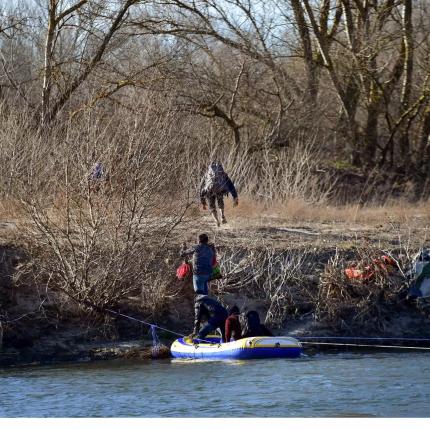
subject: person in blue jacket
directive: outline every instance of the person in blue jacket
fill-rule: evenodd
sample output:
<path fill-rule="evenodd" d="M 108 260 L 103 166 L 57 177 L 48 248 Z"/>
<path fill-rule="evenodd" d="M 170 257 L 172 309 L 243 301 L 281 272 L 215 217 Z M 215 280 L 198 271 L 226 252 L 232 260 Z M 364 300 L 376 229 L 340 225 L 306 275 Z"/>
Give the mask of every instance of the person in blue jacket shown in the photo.
<path fill-rule="evenodd" d="M 180 254 L 181 257 L 186 258 L 192 257 L 193 279 L 193 285 L 195 293 L 207 295 L 208 293 L 208 283 L 212 276 L 214 262 L 216 254 L 215 247 L 213 244 L 209 244 L 209 239 L 206 233 L 198 235 L 198 244 L 186 250 L 186 245 L 184 244 Z"/>
<path fill-rule="evenodd" d="M 216 300 L 206 295 L 200 294 L 195 297 L 195 304 L 194 308 L 195 312 L 194 329 L 193 333 L 189 336 L 192 338 L 198 337 L 198 339 L 203 339 L 211 332 L 217 329 L 220 329 L 222 336 L 222 341 L 225 342 L 225 322 L 228 316 L 228 312 L 224 306 Z"/>
<path fill-rule="evenodd" d="M 200 191 L 200 198 L 204 211 L 207 208 L 206 199 L 209 204 L 209 209 L 218 227 L 220 226 L 216 205 L 217 203 L 221 213 L 221 220 L 223 224 L 227 223 L 224 211 L 224 202 L 223 197 L 226 195 L 231 194 L 233 199 L 233 205 L 238 206 L 238 194 L 233 183 L 223 168 L 222 164 L 218 162 L 212 162 L 201 182 Z"/>

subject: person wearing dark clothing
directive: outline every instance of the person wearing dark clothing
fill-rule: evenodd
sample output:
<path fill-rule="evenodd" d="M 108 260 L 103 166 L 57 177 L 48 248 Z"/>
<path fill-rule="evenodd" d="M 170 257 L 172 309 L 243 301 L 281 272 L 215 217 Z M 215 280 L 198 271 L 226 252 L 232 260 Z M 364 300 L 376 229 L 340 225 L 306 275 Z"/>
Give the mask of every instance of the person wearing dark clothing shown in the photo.
<path fill-rule="evenodd" d="M 103 164 L 99 161 L 97 161 L 93 166 L 89 175 L 89 180 L 90 188 L 94 191 L 98 192 L 99 191 L 102 184 L 106 182 L 108 178 L 107 177 Z"/>
<path fill-rule="evenodd" d="M 245 321 L 242 333 L 242 338 L 252 337 L 259 336 L 273 336 L 273 333 L 263 324 L 261 324 L 259 314 L 255 311 L 249 311 L 245 317 Z"/>
<path fill-rule="evenodd" d="M 239 316 L 240 312 L 238 307 L 235 305 L 230 309 L 229 314 L 225 324 L 225 332 L 226 342 L 230 342 L 230 340 L 237 340 L 241 339 L 241 331 L 242 333 L 241 325 L 239 320 Z"/>
<path fill-rule="evenodd" d="M 199 243 L 190 249 L 182 249 L 181 257 L 186 258 L 192 256 L 193 280 L 193 286 L 196 294 L 208 294 L 208 283 L 211 278 L 213 269 L 213 263 L 216 257 L 214 245 L 208 243 L 209 240 L 207 234 L 200 234 L 198 238 Z"/>
<path fill-rule="evenodd" d="M 228 314 L 226 309 L 216 300 L 206 295 L 198 294 L 195 299 L 195 313 L 194 330 L 191 336 L 199 339 L 203 339 L 211 332 L 218 328 L 221 330 L 223 343 L 225 340 L 225 324 Z M 206 321 L 206 324 L 200 328 L 202 321 Z"/>
<path fill-rule="evenodd" d="M 206 210 L 206 199 L 209 204 L 209 209 L 218 227 L 220 226 L 220 223 L 216 207 L 216 202 L 221 213 L 221 220 L 223 224 L 227 222 L 224 211 L 224 202 L 223 197 L 231 193 L 233 200 L 234 207 L 238 205 L 238 195 L 235 186 L 223 168 L 222 164 L 218 162 L 212 162 L 201 182 L 200 189 L 200 199 L 204 210 Z"/>

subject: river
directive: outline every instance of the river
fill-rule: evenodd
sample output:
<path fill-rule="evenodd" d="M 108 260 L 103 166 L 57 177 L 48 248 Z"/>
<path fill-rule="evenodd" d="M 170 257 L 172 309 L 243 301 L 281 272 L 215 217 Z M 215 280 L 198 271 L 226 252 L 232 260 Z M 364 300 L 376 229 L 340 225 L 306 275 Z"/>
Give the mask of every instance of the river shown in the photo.
<path fill-rule="evenodd" d="M 0 417 L 430 417 L 430 353 L 383 353 L 369 354 L 339 353 L 335 354 L 321 354 L 291 360 L 205 361 L 166 360 L 133 362 L 125 361 L 97 362 L 35 367 L 0 369 Z"/>

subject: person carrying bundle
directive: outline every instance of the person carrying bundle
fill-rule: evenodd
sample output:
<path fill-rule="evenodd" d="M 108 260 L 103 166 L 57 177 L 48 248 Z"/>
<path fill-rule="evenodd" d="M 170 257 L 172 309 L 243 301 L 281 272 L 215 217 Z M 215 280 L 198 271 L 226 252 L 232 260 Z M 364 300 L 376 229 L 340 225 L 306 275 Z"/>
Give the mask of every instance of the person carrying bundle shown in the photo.
<path fill-rule="evenodd" d="M 238 195 L 235 186 L 224 170 L 222 164 L 218 162 L 212 162 L 201 182 L 200 191 L 200 198 L 204 211 L 207 208 L 206 201 L 207 200 L 209 204 L 209 209 L 218 227 L 220 226 L 220 223 L 217 211 L 216 204 L 217 203 L 221 213 L 221 220 L 223 224 L 227 223 L 224 211 L 224 203 L 223 199 L 224 195 L 231 194 L 234 202 L 233 205 L 238 206 Z"/>
<path fill-rule="evenodd" d="M 198 236 L 198 244 L 188 249 L 182 248 L 180 256 L 187 259 L 188 257 L 192 256 L 193 286 L 196 294 L 208 294 L 208 283 L 211 279 L 213 274 L 213 267 L 216 257 L 215 247 L 213 244 L 209 244 L 209 239 L 207 235 L 203 233 Z"/>

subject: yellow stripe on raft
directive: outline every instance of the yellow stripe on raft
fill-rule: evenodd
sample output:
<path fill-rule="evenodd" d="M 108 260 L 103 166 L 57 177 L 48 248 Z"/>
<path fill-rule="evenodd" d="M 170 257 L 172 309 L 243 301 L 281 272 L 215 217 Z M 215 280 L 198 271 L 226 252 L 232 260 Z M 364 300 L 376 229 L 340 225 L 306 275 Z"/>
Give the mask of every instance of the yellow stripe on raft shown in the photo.
<path fill-rule="evenodd" d="M 296 339 L 285 337 L 253 337 L 255 338 L 240 339 L 245 342 L 244 348 L 292 348 L 296 348 L 301 345 Z"/>
<path fill-rule="evenodd" d="M 235 348 L 247 349 L 260 348 L 294 348 L 301 347 L 301 344 L 296 339 L 288 337 L 252 337 L 250 338 L 246 338 L 235 341 L 234 340 Z M 217 348 L 233 343 L 205 343 L 203 342 L 198 344 L 198 347 L 202 348 Z M 185 343 L 188 345 L 192 345 L 196 346 L 190 338 L 184 338 Z M 207 339 L 209 341 L 217 339 L 215 336 L 208 336 Z"/>

